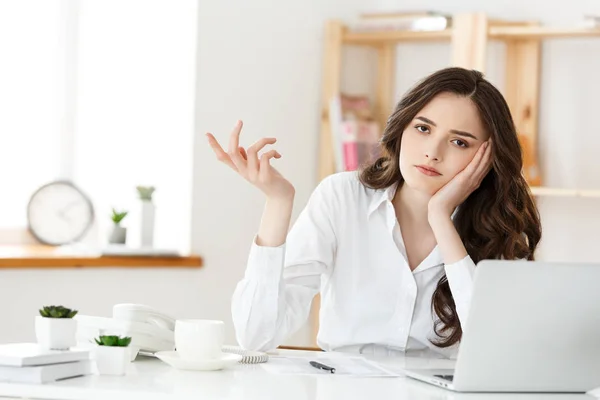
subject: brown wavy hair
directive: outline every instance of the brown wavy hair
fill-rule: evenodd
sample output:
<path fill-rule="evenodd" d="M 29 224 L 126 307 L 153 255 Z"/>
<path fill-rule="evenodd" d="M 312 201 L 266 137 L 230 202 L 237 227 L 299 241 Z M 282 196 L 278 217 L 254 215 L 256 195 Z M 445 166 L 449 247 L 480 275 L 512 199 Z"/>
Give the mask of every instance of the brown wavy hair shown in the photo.
<path fill-rule="evenodd" d="M 493 145 L 493 161 L 492 168 L 475 191 L 458 208 L 453 222 L 469 255 L 475 263 L 485 259 L 534 259 L 534 252 L 541 238 L 541 224 L 539 214 L 528 185 L 522 174 L 523 162 L 522 151 L 510 110 L 502 94 L 477 71 L 452 67 L 439 70 L 426 77 L 404 95 L 389 118 L 381 140 L 382 156 L 360 170 L 360 179 L 363 184 L 374 189 L 385 189 L 396 183 L 403 184 L 403 178 L 400 171 L 399 160 L 402 134 L 417 113 L 437 95 L 443 93 L 451 93 L 469 98 L 477 108 L 485 129 L 489 132 Z M 432 310 L 439 318 L 434 325 L 434 331 L 438 337 L 433 343 L 439 347 L 450 347 L 461 340 L 462 330 L 448 281 L 445 274 L 439 281 L 432 297 Z"/>

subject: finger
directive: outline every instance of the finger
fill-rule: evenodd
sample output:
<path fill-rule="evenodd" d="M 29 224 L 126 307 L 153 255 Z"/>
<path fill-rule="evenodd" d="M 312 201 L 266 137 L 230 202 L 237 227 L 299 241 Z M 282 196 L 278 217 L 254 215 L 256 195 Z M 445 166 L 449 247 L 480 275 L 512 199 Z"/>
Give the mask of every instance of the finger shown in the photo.
<path fill-rule="evenodd" d="M 241 132 L 242 126 L 242 121 L 238 120 L 234 126 L 230 136 L 229 146 L 228 150 L 228 154 L 236 168 L 240 171 L 244 170 L 246 166 L 245 160 L 241 156 L 238 150 L 239 146 L 239 137 Z"/>
<path fill-rule="evenodd" d="M 260 167 L 259 174 L 264 178 L 269 173 L 270 163 L 270 159 L 274 158 L 278 159 L 282 157 L 281 156 L 276 150 L 271 150 L 262 154 L 260 158 Z"/>
<path fill-rule="evenodd" d="M 239 152 L 246 161 L 247 159 L 247 154 L 244 148 L 240 146 L 239 145 L 238 150 Z"/>
<path fill-rule="evenodd" d="M 218 160 L 224 163 L 236 171 L 237 169 L 227 153 L 224 151 L 214 136 L 210 133 L 206 133 L 209 143 L 215 154 Z"/>
<path fill-rule="evenodd" d="M 486 148 L 486 152 L 483 162 L 485 166 L 486 174 L 490 170 L 492 169 L 493 161 L 493 144 L 490 139 L 487 150 Z"/>
<path fill-rule="evenodd" d="M 488 142 L 484 142 L 479 148 L 477 152 L 474 157 L 465 169 L 465 173 L 469 176 L 472 176 L 477 170 L 485 153 L 485 152 L 489 146 L 487 146 Z"/>
<path fill-rule="evenodd" d="M 261 138 L 256 142 L 248 148 L 248 168 L 251 172 L 249 173 L 258 173 L 259 162 L 258 157 L 258 152 L 262 150 L 267 144 L 274 144 L 277 140 L 274 138 Z"/>
<path fill-rule="evenodd" d="M 488 141 L 487 143 L 487 147 L 484 152 L 482 159 L 479 165 L 478 170 L 482 171 L 487 172 L 491 166 L 492 156 L 492 143 Z"/>
<path fill-rule="evenodd" d="M 476 180 L 477 184 L 481 183 L 481 182 L 489 172 L 492 168 L 492 163 L 493 159 L 492 154 L 492 143 L 488 141 L 488 145 L 486 149 L 483 157 L 479 165 L 475 174 L 476 176 Z"/>

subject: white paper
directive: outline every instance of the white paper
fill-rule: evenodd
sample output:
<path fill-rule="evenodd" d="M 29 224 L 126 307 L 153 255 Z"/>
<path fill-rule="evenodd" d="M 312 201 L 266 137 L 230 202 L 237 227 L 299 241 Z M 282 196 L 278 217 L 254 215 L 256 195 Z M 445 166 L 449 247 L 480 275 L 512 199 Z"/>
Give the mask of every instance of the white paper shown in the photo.
<path fill-rule="evenodd" d="M 273 373 L 282 374 L 305 375 L 327 375 L 346 376 L 369 377 L 395 377 L 402 376 L 386 369 L 373 362 L 361 357 L 320 357 L 316 358 L 298 357 L 271 357 L 267 363 L 261 364 L 266 371 Z M 327 371 L 316 368 L 310 365 L 309 361 L 315 361 L 336 369 L 334 375 Z"/>

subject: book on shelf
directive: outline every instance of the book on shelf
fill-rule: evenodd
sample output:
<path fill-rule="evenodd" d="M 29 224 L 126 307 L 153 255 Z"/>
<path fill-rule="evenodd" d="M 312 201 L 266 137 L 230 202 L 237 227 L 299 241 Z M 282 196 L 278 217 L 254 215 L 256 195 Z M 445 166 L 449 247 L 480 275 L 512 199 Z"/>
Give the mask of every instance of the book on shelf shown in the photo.
<path fill-rule="evenodd" d="M 36 343 L 12 343 L 0 345 L 0 366 L 8 366 L 19 367 L 54 364 L 86 360 L 90 358 L 90 349 L 48 350 L 41 347 Z"/>
<path fill-rule="evenodd" d="M 361 14 L 358 19 L 348 24 L 351 31 L 358 32 L 397 31 L 438 31 L 447 29 L 451 27 L 452 19 L 451 15 L 438 12 L 437 11 L 420 11 L 365 13 Z"/>
<path fill-rule="evenodd" d="M 76 377 L 88 375 L 92 373 L 92 360 L 86 360 L 67 362 L 52 364 L 29 366 L 23 366 L 21 367 L 0 365 L 0 382 L 41 384 Z"/>
<path fill-rule="evenodd" d="M 369 100 L 363 96 L 352 96 L 341 94 L 332 98 L 330 102 L 329 119 L 336 172 L 357 170 L 362 165 L 375 161 L 381 154 L 379 142 L 381 130 L 379 124 L 373 119 Z"/>

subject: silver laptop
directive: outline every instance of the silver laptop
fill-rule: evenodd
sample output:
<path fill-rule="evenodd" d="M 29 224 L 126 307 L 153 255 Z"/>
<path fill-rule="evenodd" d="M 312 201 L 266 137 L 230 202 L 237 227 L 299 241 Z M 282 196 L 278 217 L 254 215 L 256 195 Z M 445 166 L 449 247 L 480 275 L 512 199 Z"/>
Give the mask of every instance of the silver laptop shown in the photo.
<path fill-rule="evenodd" d="M 584 392 L 600 386 L 600 264 L 566 263 L 556 263 L 535 261 L 500 261 L 486 260 L 479 263 L 476 270 L 469 314 L 453 370 L 406 370 L 407 376 L 455 391 L 468 392 Z"/>

